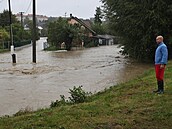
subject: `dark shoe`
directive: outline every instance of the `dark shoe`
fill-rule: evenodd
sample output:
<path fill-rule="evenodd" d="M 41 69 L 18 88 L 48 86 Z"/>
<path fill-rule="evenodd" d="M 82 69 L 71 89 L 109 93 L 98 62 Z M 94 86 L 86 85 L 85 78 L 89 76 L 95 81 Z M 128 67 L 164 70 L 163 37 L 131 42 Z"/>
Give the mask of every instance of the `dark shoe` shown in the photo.
<path fill-rule="evenodd" d="M 157 90 L 153 91 L 153 93 L 158 93 L 159 91 L 160 90 Z"/>
<path fill-rule="evenodd" d="M 158 94 L 164 94 L 164 91 L 161 90 L 156 93 Z"/>

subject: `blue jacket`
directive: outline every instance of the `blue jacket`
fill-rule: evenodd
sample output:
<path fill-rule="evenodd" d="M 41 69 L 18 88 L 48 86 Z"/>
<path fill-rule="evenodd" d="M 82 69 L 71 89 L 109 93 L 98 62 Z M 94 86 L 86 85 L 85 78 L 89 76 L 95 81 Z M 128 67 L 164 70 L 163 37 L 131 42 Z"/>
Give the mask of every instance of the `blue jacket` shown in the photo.
<path fill-rule="evenodd" d="M 155 53 L 155 64 L 167 64 L 168 56 L 168 52 L 167 47 L 162 41 L 158 46 Z"/>

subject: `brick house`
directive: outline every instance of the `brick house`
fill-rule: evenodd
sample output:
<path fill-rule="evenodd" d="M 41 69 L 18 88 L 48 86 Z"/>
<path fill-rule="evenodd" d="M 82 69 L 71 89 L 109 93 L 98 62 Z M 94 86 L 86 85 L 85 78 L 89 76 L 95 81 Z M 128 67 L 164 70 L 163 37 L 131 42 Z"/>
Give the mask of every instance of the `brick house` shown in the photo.
<path fill-rule="evenodd" d="M 95 31 L 91 29 L 91 21 L 90 20 L 86 20 L 80 19 L 76 17 L 72 16 L 72 14 L 70 14 L 70 18 L 68 19 L 68 23 L 71 24 L 77 24 L 81 25 L 81 27 L 87 31 L 87 34 L 85 34 L 89 37 L 92 37 L 96 35 L 96 32 Z"/>

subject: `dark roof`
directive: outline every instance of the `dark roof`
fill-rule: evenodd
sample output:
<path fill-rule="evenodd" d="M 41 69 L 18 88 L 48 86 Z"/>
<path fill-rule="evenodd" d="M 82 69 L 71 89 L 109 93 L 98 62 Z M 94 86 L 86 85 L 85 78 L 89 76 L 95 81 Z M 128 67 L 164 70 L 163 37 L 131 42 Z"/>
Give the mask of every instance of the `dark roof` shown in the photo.
<path fill-rule="evenodd" d="M 91 27 L 91 21 L 87 19 L 88 20 L 85 20 L 81 19 L 83 23 L 84 22 L 90 29 Z"/>
<path fill-rule="evenodd" d="M 94 36 L 94 38 L 105 39 L 113 39 L 117 37 L 115 36 L 109 35 L 105 34 L 107 35 L 100 35 Z"/>
<path fill-rule="evenodd" d="M 71 19 L 75 19 L 76 21 L 82 25 L 91 32 L 94 34 L 92 35 L 96 35 L 96 32 L 90 28 L 92 27 L 88 25 L 88 22 L 85 22 L 81 20 L 76 17 L 72 16 L 72 13 L 70 16 Z"/>

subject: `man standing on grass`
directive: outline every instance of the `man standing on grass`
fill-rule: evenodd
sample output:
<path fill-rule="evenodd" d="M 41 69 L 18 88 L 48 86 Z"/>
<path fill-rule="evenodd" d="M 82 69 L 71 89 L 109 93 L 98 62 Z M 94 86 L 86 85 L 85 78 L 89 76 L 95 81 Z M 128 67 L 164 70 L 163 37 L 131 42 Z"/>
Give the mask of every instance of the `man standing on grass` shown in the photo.
<path fill-rule="evenodd" d="M 158 90 L 154 91 L 154 93 L 163 94 L 164 92 L 164 74 L 166 63 L 167 65 L 168 53 L 167 46 L 165 45 L 163 41 L 163 37 L 162 36 L 158 36 L 157 35 L 156 40 L 158 46 L 155 53 L 155 69 L 157 82 L 158 88 Z"/>

